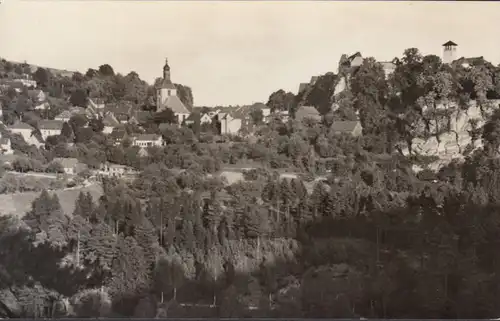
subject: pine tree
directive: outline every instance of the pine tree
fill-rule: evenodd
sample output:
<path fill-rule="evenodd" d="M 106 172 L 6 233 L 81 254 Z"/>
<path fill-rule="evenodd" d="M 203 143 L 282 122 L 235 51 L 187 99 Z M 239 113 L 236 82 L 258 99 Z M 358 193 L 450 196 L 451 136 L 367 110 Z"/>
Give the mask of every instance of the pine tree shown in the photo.
<path fill-rule="evenodd" d="M 134 238 L 130 237 L 122 238 L 121 235 L 118 239 L 117 250 L 117 256 L 113 264 L 112 271 L 112 276 L 109 287 L 117 312 L 121 312 L 127 315 L 133 314 L 133 305 L 129 304 L 130 300 L 134 300 L 146 290 L 149 286 L 148 269 L 142 248 L 137 243 Z"/>
<path fill-rule="evenodd" d="M 134 237 L 141 248 L 144 252 L 144 256 L 146 260 L 147 266 L 150 267 L 155 263 L 159 247 L 157 236 L 155 232 L 154 227 L 148 219 L 144 217 L 139 225 L 135 226 L 134 231 Z"/>

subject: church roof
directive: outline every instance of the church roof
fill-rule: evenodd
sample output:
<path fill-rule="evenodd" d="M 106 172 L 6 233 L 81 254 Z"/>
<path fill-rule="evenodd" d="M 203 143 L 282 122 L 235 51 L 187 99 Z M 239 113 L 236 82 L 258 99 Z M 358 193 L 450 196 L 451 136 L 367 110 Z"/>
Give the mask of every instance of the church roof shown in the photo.
<path fill-rule="evenodd" d="M 167 98 L 164 104 L 164 106 L 170 109 L 175 113 L 187 114 L 191 114 L 189 110 L 179 98 L 178 96 L 174 95 L 172 95 Z"/>
<path fill-rule="evenodd" d="M 458 46 L 457 44 L 452 41 L 449 41 L 444 44 L 441 46 Z"/>
<path fill-rule="evenodd" d="M 175 85 L 168 79 L 166 79 L 164 78 L 162 82 L 160 84 L 159 88 L 172 89 L 176 89 Z"/>

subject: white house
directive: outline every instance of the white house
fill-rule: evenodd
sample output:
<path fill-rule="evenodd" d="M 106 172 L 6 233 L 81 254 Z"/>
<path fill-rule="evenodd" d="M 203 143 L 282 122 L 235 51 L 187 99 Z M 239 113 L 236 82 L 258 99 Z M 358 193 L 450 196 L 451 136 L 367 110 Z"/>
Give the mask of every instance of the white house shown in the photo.
<path fill-rule="evenodd" d="M 10 139 L 6 137 L 2 137 L 1 132 L 0 135 L 0 154 L 5 155 L 12 155 L 14 152 L 11 147 L 11 143 Z"/>
<path fill-rule="evenodd" d="M 242 119 L 237 118 L 233 118 L 230 114 L 226 114 L 219 120 L 220 122 L 220 133 L 223 134 L 237 134 L 241 128 L 242 126 Z"/>
<path fill-rule="evenodd" d="M 69 121 L 72 115 L 70 111 L 66 110 L 55 116 L 54 120 L 59 121 L 64 123 Z"/>
<path fill-rule="evenodd" d="M 163 69 L 163 80 L 161 84 L 156 88 L 157 100 L 156 104 L 157 106 L 157 112 L 170 108 L 177 118 L 177 121 L 179 125 L 183 123 L 184 120 L 188 118 L 191 112 L 184 104 L 177 95 L 177 90 L 175 86 L 172 82 L 170 78 L 170 68 L 166 59 L 165 65 Z"/>
<path fill-rule="evenodd" d="M 112 113 L 108 113 L 103 119 L 102 121 L 104 126 L 102 132 L 105 134 L 110 134 L 113 132 L 114 128 L 118 127 L 120 124 L 120 123 Z"/>
<path fill-rule="evenodd" d="M 212 122 L 212 118 L 214 115 L 211 116 L 209 113 L 207 113 L 203 114 L 200 118 L 200 124 L 210 124 Z"/>
<path fill-rule="evenodd" d="M 64 122 L 57 120 L 40 120 L 38 124 L 38 129 L 39 129 L 43 139 L 45 140 L 50 136 L 57 136 L 61 134 L 62 129 Z"/>
<path fill-rule="evenodd" d="M 75 158 L 54 158 L 53 162 L 57 162 L 61 164 L 63 168 L 65 173 L 71 175 L 76 174 L 81 170 L 84 168 L 83 164 L 80 164 L 78 160 Z"/>
<path fill-rule="evenodd" d="M 133 168 L 128 166 L 124 165 L 110 163 L 106 163 L 101 165 L 97 173 L 104 176 L 121 177 L 124 175 L 131 174 L 135 174 L 136 172 Z"/>
<path fill-rule="evenodd" d="M 27 143 L 30 139 L 34 128 L 28 124 L 22 122 L 18 122 L 8 127 L 8 129 L 11 133 L 16 134 L 20 134 Z"/>
<path fill-rule="evenodd" d="M 163 144 L 163 139 L 160 135 L 152 134 L 143 134 L 136 136 L 133 140 L 133 144 L 134 146 L 145 147 L 158 146 L 162 146 Z"/>

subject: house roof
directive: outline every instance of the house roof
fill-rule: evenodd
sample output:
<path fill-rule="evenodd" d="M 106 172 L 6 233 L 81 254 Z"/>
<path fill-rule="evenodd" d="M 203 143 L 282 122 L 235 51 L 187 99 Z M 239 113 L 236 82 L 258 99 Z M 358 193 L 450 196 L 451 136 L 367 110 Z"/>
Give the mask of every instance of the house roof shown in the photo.
<path fill-rule="evenodd" d="M 114 128 L 110 135 L 111 138 L 119 140 L 123 139 L 126 135 L 127 134 L 125 129 L 121 128 Z"/>
<path fill-rule="evenodd" d="M 66 110 L 62 112 L 55 117 L 56 118 L 71 118 L 72 115 L 70 111 Z"/>
<path fill-rule="evenodd" d="M 137 135 L 135 138 L 136 141 L 155 141 L 162 137 L 156 134 L 139 134 L 141 135 Z"/>
<path fill-rule="evenodd" d="M 133 106 L 130 104 L 125 102 L 121 102 L 118 104 L 115 103 L 111 104 L 106 104 L 106 105 L 103 109 L 104 114 L 105 113 L 109 113 L 110 112 L 115 114 L 115 115 L 119 114 L 123 114 L 130 115 L 131 114 L 133 110 Z"/>
<path fill-rule="evenodd" d="M 146 122 L 152 118 L 153 116 L 153 115 L 150 111 L 146 111 L 140 110 L 139 111 L 135 111 L 133 114 L 133 116 L 137 121 L 141 123 Z"/>
<path fill-rule="evenodd" d="M 8 127 L 10 129 L 17 129 L 34 130 L 34 128 L 30 125 L 26 123 L 22 122 L 18 122 Z"/>
<path fill-rule="evenodd" d="M 179 98 L 178 96 L 174 95 L 168 97 L 165 103 L 165 106 L 172 110 L 175 113 L 185 114 L 189 114 L 190 112 L 189 110 Z"/>
<path fill-rule="evenodd" d="M 54 120 L 40 120 L 38 123 L 38 127 L 39 129 L 54 130 L 61 130 L 63 126 L 64 123 L 62 121 Z"/>
<path fill-rule="evenodd" d="M 299 86 L 299 92 L 301 92 L 306 89 L 308 89 L 306 88 L 310 85 L 307 83 L 300 83 Z"/>
<path fill-rule="evenodd" d="M 449 41 L 445 43 L 441 46 L 458 46 L 457 44 L 452 41 Z"/>
<path fill-rule="evenodd" d="M 106 114 L 108 115 L 105 115 L 102 121 L 104 126 L 115 127 L 119 125 L 119 123 L 115 117 L 111 114 Z"/>
<path fill-rule="evenodd" d="M 310 118 L 318 120 L 322 118 L 318 111 L 314 106 L 300 106 L 296 112 L 296 119 L 301 120 L 306 118 Z"/>
<path fill-rule="evenodd" d="M 334 131 L 339 132 L 352 133 L 355 128 L 359 123 L 360 125 L 359 121 L 334 121 L 331 126 L 331 129 Z"/>
<path fill-rule="evenodd" d="M 396 64 L 394 62 L 390 61 L 384 61 L 379 63 L 382 65 L 383 69 L 394 69 L 396 68 Z"/>
<path fill-rule="evenodd" d="M 348 60 L 351 61 L 356 58 L 358 57 L 362 57 L 361 53 L 360 52 L 356 52 L 356 53 L 348 57 Z"/>
<path fill-rule="evenodd" d="M 72 168 L 76 166 L 79 162 L 78 159 L 74 158 L 54 158 L 53 162 L 58 162 L 65 168 Z"/>
<path fill-rule="evenodd" d="M 482 56 L 478 57 L 467 57 L 469 58 L 462 57 L 454 61 L 454 63 L 460 63 L 462 64 L 467 63 L 471 65 L 479 64 L 480 63 L 484 61 L 484 57 Z"/>

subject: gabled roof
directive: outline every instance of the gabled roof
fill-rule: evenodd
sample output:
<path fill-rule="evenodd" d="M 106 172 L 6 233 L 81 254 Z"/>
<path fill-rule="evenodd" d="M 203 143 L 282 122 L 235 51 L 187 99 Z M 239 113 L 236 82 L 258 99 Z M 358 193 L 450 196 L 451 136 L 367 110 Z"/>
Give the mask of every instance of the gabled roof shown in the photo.
<path fill-rule="evenodd" d="M 78 159 L 74 158 L 54 158 L 53 160 L 54 162 L 58 162 L 65 168 L 72 168 L 76 166 L 79 162 Z"/>
<path fill-rule="evenodd" d="M 116 140 L 120 140 L 124 138 L 127 134 L 125 129 L 121 128 L 114 128 L 110 135 L 110 137 Z"/>
<path fill-rule="evenodd" d="M 321 116 L 318 111 L 314 106 L 300 106 L 297 111 L 295 115 L 296 119 L 301 120 L 307 118 L 311 118 L 316 120 L 320 120 Z"/>
<path fill-rule="evenodd" d="M 300 83 L 299 86 L 299 93 L 307 89 L 309 85 L 309 83 Z"/>
<path fill-rule="evenodd" d="M 102 121 L 104 126 L 115 127 L 120 125 L 117 119 L 111 114 L 106 114 L 108 115 L 105 115 Z"/>
<path fill-rule="evenodd" d="M 30 125 L 26 123 L 22 122 L 18 122 L 8 127 L 10 129 L 16 129 L 23 130 L 21 129 L 28 130 L 34 130 L 34 128 Z"/>
<path fill-rule="evenodd" d="M 457 44 L 452 41 L 449 41 L 445 43 L 441 46 L 458 46 Z"/>
<path fill-rule="evenodd" d="M 136 111 L 133 113 L 133 117 L 140 123 L 142 123 L 146 122 L 152 118 L 153 116 L 153 114 L 149 111 L 139 110 L 141 111 Z"/>
<path fill-rule="evenodd" d="M 164 106 L 170 109 L 175 113 L 186 114 L 190 114 L 189 110 L 179 98 L 178 96 L 174 95 L 170 96 L 169 96 L 165 102 Z"/>
<path fill-rule="evenodd" d="M 133 110 L 133 106 L 130 104 L 123 102 L 122 102 L 118 104 L 106 104 L 106 105 L 103 109 L 104 114 L 105 113 L 109 113 L 110 112 L 115 114 L 115 115 L 119 114 L 123 114 L 130 115 L 131 114 Z"/>
<path fill-rule="evenodd" d="M 65 124 L 61 121 L 57 120 L 40 120 L 38 123 L 38 127 L 41 131 L 41 129 L 50 130 L 62 130 L 63 124 Z"/>
<path fill-rule="evenodd" d="M 336 132 L 351 133 L 353 132 L 356 126 L 360 125 L 360 121 L 334 121 L 331 126 L 331 129 Z"/>
<path fill-rule="evenodd" d="M 62 112 L 55 117 L 56 118 L 71 118 L 72 115 L 70 111 L 66 110 Z"/>
<path fill-rule="evenodd" d="M 360 52 L 356 52 L 356 53 L 348 57 L 348 60 L 351 61 L 356 58 L 358 57 L 362 57 L 361 53 Z"/>
<path fill-rule="evenodd" d="M 161 138 L 161 136 L 156 134 L 139 134 L 141 135 L 137 135 L 135 138 L 136 141 L 155 141 Z"/>

